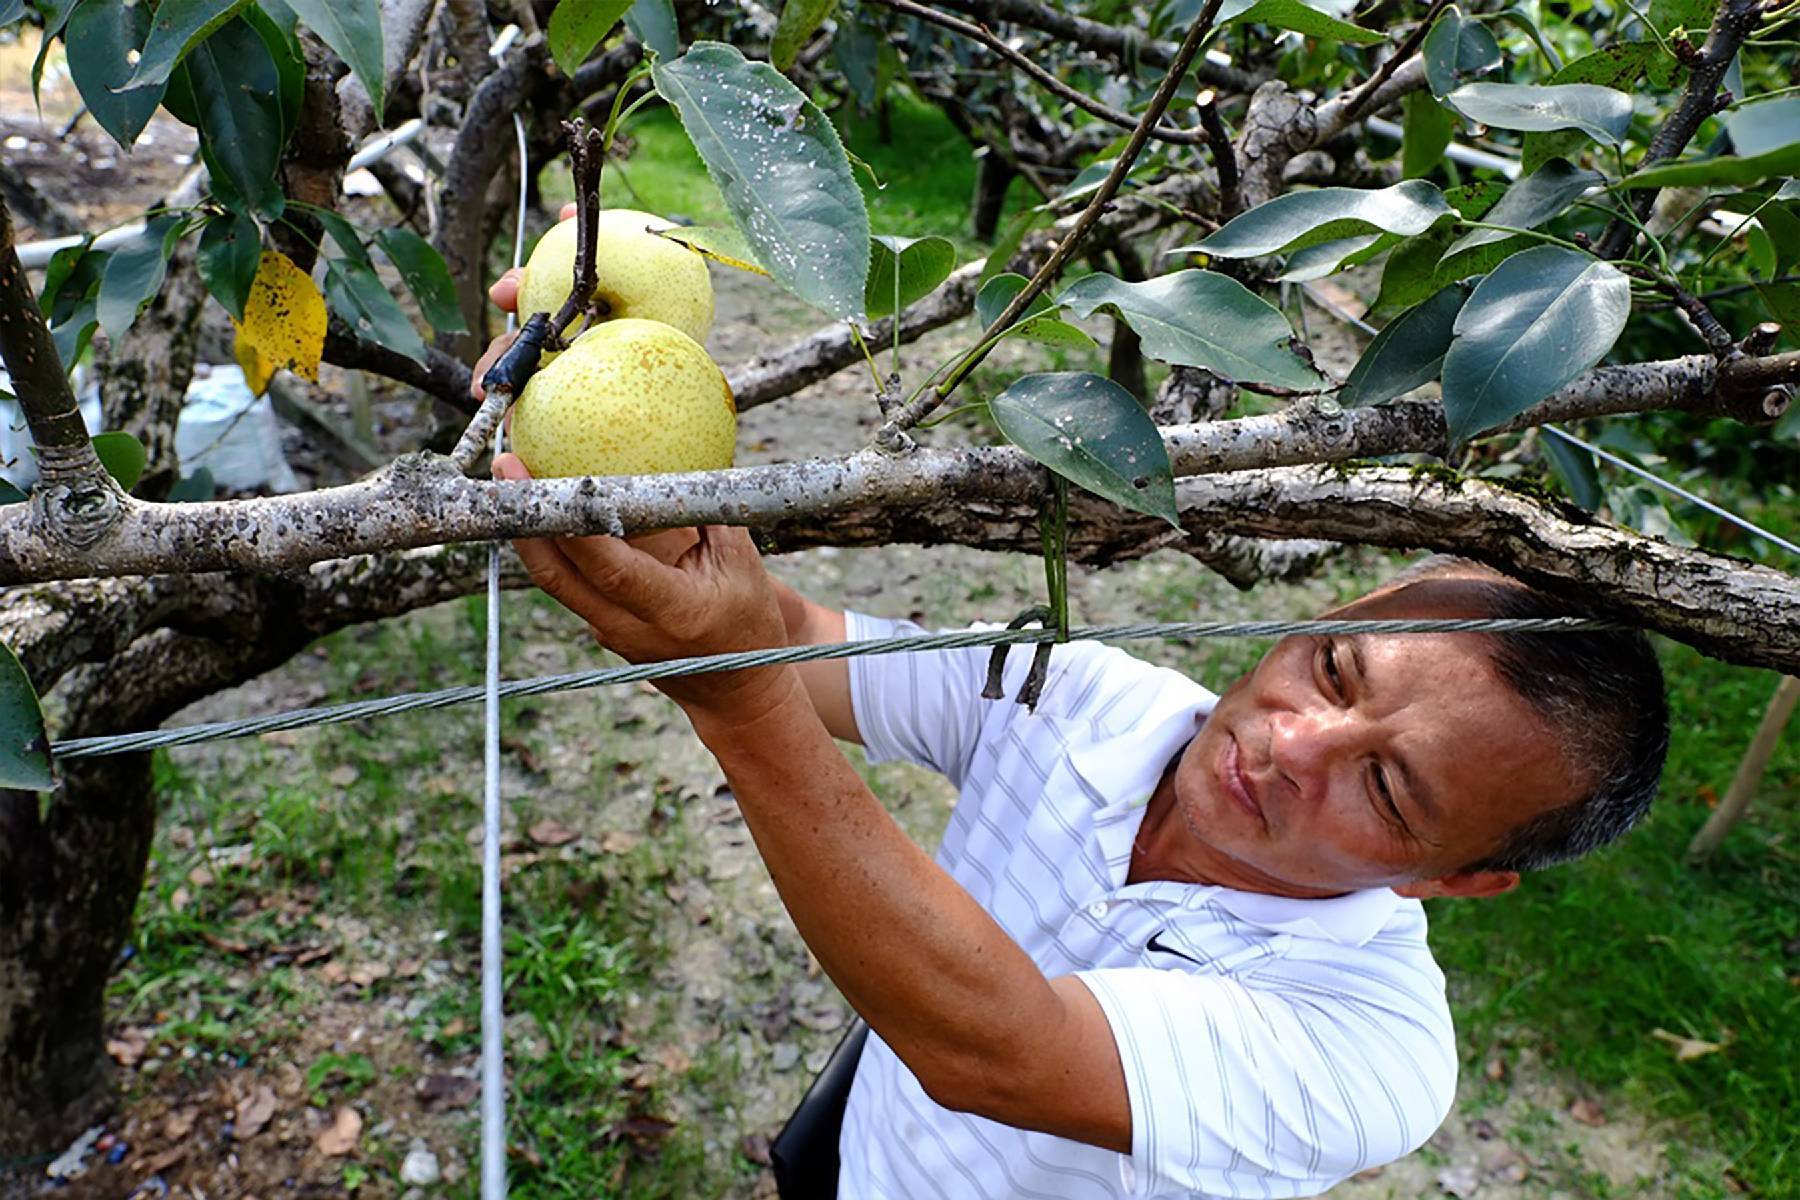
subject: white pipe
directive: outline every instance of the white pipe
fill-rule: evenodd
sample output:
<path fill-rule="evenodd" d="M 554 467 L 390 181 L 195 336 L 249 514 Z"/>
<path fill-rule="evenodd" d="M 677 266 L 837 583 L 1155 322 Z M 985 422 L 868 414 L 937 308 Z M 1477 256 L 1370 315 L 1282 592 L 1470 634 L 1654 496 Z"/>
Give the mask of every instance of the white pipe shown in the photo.
<path fill-rule="evenodd" d="M 1452 141 L 1446 149 L 1446 156 L 1460 165 L 1499 171 L 1509 179 L 1516 178 L 1520 173 L 1520 163 L 1516 160 L 1476 149 Z M 1401 126 L 1391 121 L 1377 117 L 1370 117 L 1364 122 L 1370 131 L 1396 141 L 1402 140 L 1403 134 Z"/>
<path fill-rule="evenodd" d="M 414 117 L 389 131 L 370 139 L 354 154 L 345 167 L 346 174 L 363 169 L 382 159 L 395 148 L 416 139 L 424 128 L 424 121 Z"/>

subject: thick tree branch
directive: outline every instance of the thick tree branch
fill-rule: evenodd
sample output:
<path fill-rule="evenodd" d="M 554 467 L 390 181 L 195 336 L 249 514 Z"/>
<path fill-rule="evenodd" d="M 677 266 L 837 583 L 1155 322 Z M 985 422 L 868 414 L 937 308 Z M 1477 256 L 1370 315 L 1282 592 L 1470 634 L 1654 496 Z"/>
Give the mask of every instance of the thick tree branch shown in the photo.
<path fill-rule="evenodd" d="M 103 542 L 80 554 L 43 537 L 28 514 L 0 509 L 0 585 L 58 578 L 242 568 L 289 569 L 343 556 L 442 543 L 648 529 L 703 522 L 762 526 L 876 505 L 937 507 L 991 500 L 1036 502 L 1044 486 L 1044 471 L 1014 446 L 960 450 L 919 450 L 898 458 L 867 450 L 846 457 L 697 474 L 498 483 L 464 478 L 443 457 L 414 454 L 357 483 L 308 493 L 240 501 L 162 505 L 126 500 L 123 517 Z M 1441 407 L 1431 400 L 1327 413 L 1303 404 L 1277 414 L 1166 429 L 1165 441 L 1177 476 L 1344 460 L 1409 452 L 1442 453 L 1445 437 Z M 1603 368 L 1584 376 L 1506 428 L 1654 407 L 1719 412 L 1733 365 L 1697 355 L 1660 364 Z M 1745 360 L 1747 373 L 1760 380 L 1768 360 Z M 1800 354 L 1781 360 L 1800 379 Z"/>
<path fill-rule="evenodd" d="M 1678 155 L 1695 136 L 1703 122 L 1718 109 L 1719 90 L 1732 61 L 1745 41 L 1755 29 L 1764 9 L 1761 0 L 1724 0 L 1719 5 L 1707 38 L 1689 66 L 1688 82 L 1680 102 L 1654 136 L 1639 165 L 1643 168 Z M 1629 202 L 1638 224 L 1616 218 L 1609 224 L 1596 247 L 1597 255 L 1614 260 L 1629 252 L 1639 227 L 1648 219 L 1659 188 L 1633 190 Z"/>

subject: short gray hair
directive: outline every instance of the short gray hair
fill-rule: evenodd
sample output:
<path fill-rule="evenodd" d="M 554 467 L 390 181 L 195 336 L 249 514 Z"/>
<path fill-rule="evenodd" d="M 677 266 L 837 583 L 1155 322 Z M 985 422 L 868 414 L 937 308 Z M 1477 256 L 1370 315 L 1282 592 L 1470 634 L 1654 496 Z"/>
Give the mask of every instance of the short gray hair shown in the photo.
<path fill-rule="evenodd" d="M 1464 870 L 1528 871 L 1570 861 L 1615 841 L 1643 818 L 1657 792 L 1669 745 L 1669 718 L 1662 673 L 1652 645 L 1644 632 L 1634 630 L 1484 634 L 1496 672 L 1551 730 L 1566 761 L 1588 783 L 1586 792 L 1570 803 L 1534 816 L 1511 831 L 1495 850 Z M 1428 578 L 1465 577 L 1469 599 L 1481 617 L 1522 618 L 1600 615 L 1580 604 L 1548 594 L 1469 560 L 1437 556 L 1407 568 L 1389 586 L 1401 586 Z"/>

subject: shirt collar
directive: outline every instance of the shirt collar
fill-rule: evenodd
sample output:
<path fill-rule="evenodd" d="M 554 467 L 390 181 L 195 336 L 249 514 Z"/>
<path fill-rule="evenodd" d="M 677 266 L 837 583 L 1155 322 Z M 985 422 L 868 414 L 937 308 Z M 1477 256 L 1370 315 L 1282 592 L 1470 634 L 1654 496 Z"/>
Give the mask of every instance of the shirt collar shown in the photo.
<path fill-rule="evenodd" d="M 1119 736 L 1085 740 L 1068 751 L 1069 765 L 1104 805 L 1096 815 L 1096 832 L 1116 886 L 1123 885 L 1132 847 L 1146 805 L 1170 760 L 1187 744 L 1218 698 L 1197 684 L 1180 702 L 1155 708 L 1137 728 Z M 1388 923 L 1403 898 L 1388 888 L 1371 889 L 1325 899 L 1301 899 L 1215 887 L 1200 887 L 1163 881 L 1148 885 L 1160 893 L 1169 888 L 1181 888 L 1184 901 L 1196 905 L 1212 900 L 1242 921 L 1265 929 L 1360 947 Z"/>

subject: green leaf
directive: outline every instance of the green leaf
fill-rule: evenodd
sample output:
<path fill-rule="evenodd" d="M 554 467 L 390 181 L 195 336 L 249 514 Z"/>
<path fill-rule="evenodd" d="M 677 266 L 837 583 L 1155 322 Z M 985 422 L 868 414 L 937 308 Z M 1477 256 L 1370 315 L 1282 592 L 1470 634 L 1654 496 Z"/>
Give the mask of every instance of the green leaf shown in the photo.
<path fill-rule="evenodd" d="M 1547 81 L 1552 84 L 1587 83 L 1632 92 L 1652 62 L 1662 57 L 1660 49 L 1652 42 L 1622 42 L 1608 46 L 1565 64 Z M 1522 140 L 1522 170 L 1528 174 L 1553 157 L 1570 158 L 1578 154 L 1588 141 L 1581 130 L 1559 130 L 1544 132 L 1528 132 Z"/>
<path fill-rule="evenodd" d="M 861 19 L 841 20 L 832 44 L 832 56 L 860 110 L 865 113 L 874 112 L 880 98 L 882 78 L 880 63 L 884 43 L 881 33 Z"/>
<path fill-rule="evenodd" d="M 1604 177 L 1597 172 L 1578 168 L 1559 158 L 1548 161 L 1531 174 L 1516 181 L 1482 219 L 1487 223 L 1521 229 L 1534 229 L 1560 214 L 1592 188 L 1604 186 Z M 1477 229 L 1465 234 L 1450 246 L 1447 253 L 1452 254 L 1478 246 L 1507 239 L 1511 235 L 1497 230 Z"/>
<path fill-rule="evenodd" d="M 658 92 L 673 105 L 733 216 L 771 276 L 803 300 L 834 318 L 861 318 L 869 266 L 869 229 L 865 203 L 835 129 L 822 111 L 768 63 L 752 63 L 729 44 L 702 42 L 675 61 L 655 64 L 653 75 Z"/>
<path fill-rule="evenodd" d="M 1780 150 L 1800 142 L 1800 94 L 1746 104 L 1726 114 L 1724 119 L 1735 153 L 1742 157 L 1752 157 Z"/>
<path fill-rule="evenodd" d="M 1603 143 L 1613 146 L 1623 141 L 1629 129 L 1632 113 L 1632 98 L 1623 91 L 1591 84 L 1535 85 L 1491 83 L 1474 83 L 1461 86 L 1446 97 L 1447 102 L 1469 119 L 1497 128 L 1524 131 L 1576 129 Z"/>
<path fill-rule="evenodd" d="M 10 482 L 0 477 L 0 506 L 25 502 L 29 499 L 28 495 Z M 5 398 L 16 401 L 17 397 L 7 393 Z"/>
<path fill-rule="evenodd" d="M 1614 344 L 1630 313 L 1629 278 L 1608 263 L 1559 246 L 1541 246 L 1515 254 L 1480 282 L 1456 319 L 1454 339 L 1442 365 L 1442 384 L 1447 424 L 1453 446 L 1504 423 L 1547 397 L 1598 362 Z"/>
<path fill-rule="evenodd" d="M 550 18 L 547 33 L 549 47 L 554 60 L 565 76 L 572 78 L 578 68 L 619 21 L 634 0 L 559 0 Z"/>
<path fill-rule="evenodd" d="M 1456 320 L 1468 296 L 1468 289 L 1453 283 L 1389 323 L 1367 346 L 1336 397 L 1343 407 L 1369 406 L 1400 396 L 1437 378 L 1445 355 L 1451 343 Z"/>
<path fill-rule="evenodd" d="M 0 26 L 5 26 L 22 19 L 25 11 L 24 0 L 0 0 Z"/>
<path fill-rule="evenodd" d="M 275 176 L 283 144 L 283 120 L 280 71 L 261 36 L 244 20 L 231 20 L 188 55 L 170 88 L 171 96 L 183 85 L 190 95 L 202 141 L 203 156 L 212 172 L 214 187 L 224 198 L 237 197 L 244 207 L 267 214 L 278 211 L 284 196 Z"/>
<path fill-rule="evenodd" d="M 1590 511 L 1597 511 L 1602 501 L 1602 492 L 1594 457 L 1589 451 L 1558 436 L 1554 429 L 1546 427 L 1541 433 L 1539 442 L 1556 475 L 1579 506 Z"/>
<path fill-rule="evenodd" d="M 1483 23 L 1465 18 L 1458 7 L 1450 6 L 1434 24 L 1421 47 L 1427 79 L 1432 95 L 1441 99 L 1464 83 L 1494 69 L 1502 62 L 1499 43 Z"/>
<path fill-rule="evenodd" d="M 143 47 L 152 22 L 148 4 L 123 0 L 85 0 L 69 18 L 64 45 L 71 77 L 94 119 L 123 147 L 130 149 L 161 101 L 163 85 L 119 91 L 132 71 L 127 55 Z"/>
<path fill-rule="evenodd" d="M 1304 282 L 1324 277 L 1364 260 L 1365 253 L 1377 247 L 1388 235 L 1366 234 L 1358 236 L 1311 245 L 1290 255 L 1283 271 L 1275 278 L 1282 282 Z"/>
<path fill-rule="evenodd" d="M 172 486 L 167 498 L 168 502 L 173 503 L 208 501 L 212 499 L 217 488 L 209 468 L 201 467 L 192 474 L 181 478 Z"/>
<path fill-rule="evenodd" d="M 1651 0 L 1648 13 L 1649 23 L 1665 36 L 1670 36 L 1679 28 L 1691 34 L 1700 35 L 1710 27 L 1720 0 Z M 1695 37 L 1696 45 L 1702 39 Z"/>
<path fill-rule="evenodd" d="M 1448 223 L 1401 242 L 1389 255 L 1383 270 L 1380 290 L 1371 310 L 1376 316 L 1393 316 L 1419 303 L 1464 275 L 1460 263 L 1444 263 L 1444 252 L 1457 235 L 1455 226 Z M 1503 182 L 1488 180 L 1448 190 L 1444 196 L 1459 215 L 1467 219 L 1480 219 L 1498 200 L 1507 187 Z M 1495 254 L 1488 266 L 1496 264 L 1516 247 L 1504 242 L 1460 255 L 1459 259 L 1473 261 Z M 1475 267 L 1469 273 L 1487 267 Z"/>
<path fill-rule="evenodd" d="M 371 267 L 347 258 L 333 258 L 326 261 L 325 293 L 332 310 L 349 323 L 357 334 L 421 363 L 425 360 L 425 346 L 420 336 L 383 282 Z"/>
<path fill-rule="evenodd" d="M 630 34 L 663 61 L 672 61 L 680 55 L 680 36 L 677 18 L 670 0 L 637 0 L 626 13 L 624 19 Z"/>
<path fill-rule="evenodd" d="M 1372 232 L 1408 235 L 1422 233 L 1451 211 L 1438 187 L 1422 180 L 1409 180 L 1385 189 L 1330 187 L 1284 194 L 1241 214 L 1196 245 L 1177 248 L 1168 253 L 1198 252 L 1225 258 L 1245 258 L 1292 251 L 1323 242 Z"/>
<path fill-rule="evenodd" d="M 66 372 L 73 369 L 85 351 L 97 326 L 96 313 L 96 302 L 92 299 L 85 299 L 76 304 L 67 318 L 52 327 L 51 334 L 60 360 Z"/>
<path fill-rule="evenodd" d="M 792 68 L 800 51 L 832 13 L 836 5 L 836 0 L 785 0 L 771 46 L 771 60 L 777 69 L 786 72 Z"/>
<path fill-rule="evenodd" d="M 361 231 L 345 217 L 333 210 L 313 207 L 308 214 L 317 219 L 332 241 L 346 257 L 362 265 L 372 267 L 373 263 L 368 253 Z"/>
<path fill-rule="evenodd" d="M 53 790 L 55 785 L 50 763 L 49 744 L 41 706 L 36 693 L 22 665 L 10 647 L 0 641 L 0 787 L 45 792 Z"/>
<path fill-rule="evenodd" d="M 128 492 L 136 485 L 147 462 L 147 452 L 142 443 L 131 433 L 120 431 L 110 431 L 94 435 L 90 441 L 105 470 Z"/>
<path fill-rule="evenodd" d="M 1294 31 L 1313 38 L 1356 45 L 1371 45 L 1384 40 L 1385 34 L 1360 28 L 1299 0 L 1224 0 L 1216 23 L 1221 27 L 1236 24 L 1261 24 Z"/>
<path fill-rule="evenodd" d="M 34 101 L 39 101 L 39 91 L 44 64 L 50 51 L 56 44 L 56 37 L 64 28 L 79 0 L 37 0 L 36 6 L 43 25 L 38 51 L 34 59 L 30 74 Z"/>
<path fill-rule="evenodd" d="M 1770 245 L 1771 258 L 1767 275 L 1774 276 L 1784 273 L 1788 267 L 1800 261 L 1800 203 L 1776 201 L 1765 205 L 1758 214 L 1757 219 Z"/>
<path fill-rule="evenodd" d="M 1029 302 L 1024 311 L 1001 336 L 1005 338 L 1017 338 L 1042 344 L 1091 349 L 1096 347 L 1094 340 L 1081 329 L 1058 318 L 1060 307 L 1041 293 Z M 1016 273 L 1001 273 L 979 288 L 975 305 L 977 320 L 984 329 L 991 328 L 1014 298 L 1030 281 Z"/>
<path fill-rule="evenodd" d="M 1075 484 L 1134 511 L 1161 518 L 1179 527 L 1171 467 L 1159 432 L 1134 396 L 1120 385 L 1098 374 L 1069 372 L 1025 375 L 990 400 L 989 408 L 1003 435 L 1039 462 Z"/>
<path fill-rule="evenodd" d="M 384 96 L 384 50 L 380 0 L 285 0 L 299 17 L 351 70 L 362 83 L 370 98 L 377 124 L 383 122 Z"/>
<path fill-rule="evenodd" d="M 393 264 L 433 328 L 442 333 L 464 332 L 467 328 L 447 266 L 438 251 L 413 231 L 403 228 L 390 228 L 379 231 L 375 236 L 376 243 Z"/>
<path fill-rule="evenodd" d="M 241 321 L 248 296 L 259 265 L 261 246 L 260 230 L 255 220 L 242 214 L 226 213 L 209 219 L 200 239 L 197 262 L 199 272 L 209 291 L 232 316 Z"/>
<path fill-rule="evenodd" d="M 142 307 L 153 298 L 161 286 L 176 232 L 182 221 L 181 216 L 166 214 L 149 220 L 138 236 L 115 247 L 107 264 L 98 291 L 96 314 L 102 328 L 114 343 L 131 327 Z"/>
<path fill-rule="evenodd" d="M 128 89 L 143 88 L 166 83 L 175 66 L 199 44 L 228 21 L 245 0 L 161 0 L 156 8 L 149 32 L 134 70 L 123 86 Z"/>
<path fill-rule="evenodd" d="M 1452 114 L 1424 91 L 1409 92 L 1402 101 L 1402 170 L 1404 179 L 1414 179 L 1428 174 L 1442 159 L 1455 131 L 1456 121 Z"/>
<path fill-rule="evenodd" d="M 884 235 L 871 238 L 871 260 L 865 298 L 865 314 L 873 320 L 901 310 L 934 291 L 956 267 L 956 246 L 947 239 L 936 235 L 916 239 Z"/>
<path fill-rule="evenodd" d="M 1749 187 L 1800 172 L 1800 141 L 1750 158 L 1727 155 L 1703 159 L 1661 164 L 1637 171 L 1620 182 L 1621 188 L 1708 186 L 1725 185 L 1739 187 Z"/>
<path fill-rule="evenodd" d="M 1204 270 L 1185 270 L 1132 284 L 1104 274 L 1089 275 L 1070 285 L 1057 300 L 1085 318 L 1102 309 L 1121 317 L 1141 338 L 1143 352 L 1161 362 L 1206 368 L 1228 379 L 1306 389 L 1320 386 L 1317 373 L 1290 349 L 1294 331 L 1281 313 L 1231 278 Z"/>
<path fill-rule="evenodd" d="M 284 144 L 295 130 L 304 99 L 306 69 L 303 54 L 297 38 L 293 31 L 292 12 L 288 12 L 286 25 L 265 11 L 263 5 L 251 4 L 242 9 L 240 15 L 261 37 L 277 70 L 279 103 L 282 115 L 282 139 Z"/>
<path fill-rule="evenodd" d="M 103 274 L 106 252 L 92 250 L 92 236 L 85 236 L 82 241 L 55 252 L 46 267 L 43 285 L 39 293 L 40 312 L 53 323 L 64 318 L 74 303 L 89 295 Z"/>

